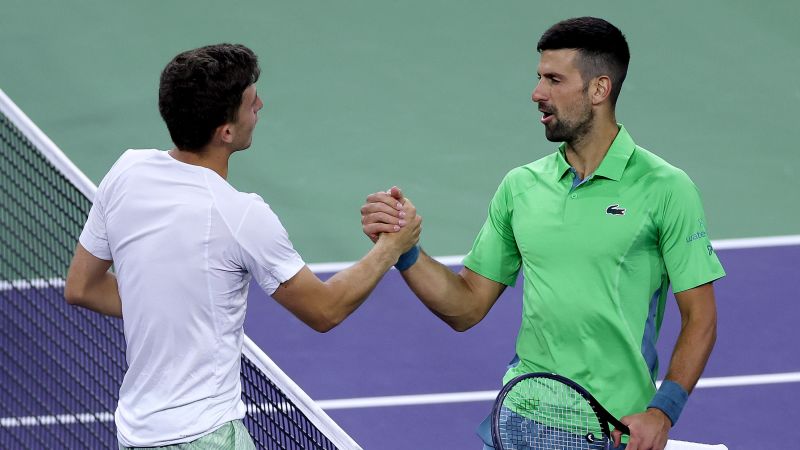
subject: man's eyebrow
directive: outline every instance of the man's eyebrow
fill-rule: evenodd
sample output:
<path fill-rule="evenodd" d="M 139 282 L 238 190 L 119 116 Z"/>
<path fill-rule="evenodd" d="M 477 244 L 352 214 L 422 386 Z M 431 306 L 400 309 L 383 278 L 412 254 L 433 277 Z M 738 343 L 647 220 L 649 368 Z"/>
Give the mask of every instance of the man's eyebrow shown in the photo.
<path fill-rule="evenodd" d="M 560 73 L 551 71 L 547 71 L 543 73 L 537 71 L 537 75 L 541 77 L 564 77 L 564 75 Z"/>

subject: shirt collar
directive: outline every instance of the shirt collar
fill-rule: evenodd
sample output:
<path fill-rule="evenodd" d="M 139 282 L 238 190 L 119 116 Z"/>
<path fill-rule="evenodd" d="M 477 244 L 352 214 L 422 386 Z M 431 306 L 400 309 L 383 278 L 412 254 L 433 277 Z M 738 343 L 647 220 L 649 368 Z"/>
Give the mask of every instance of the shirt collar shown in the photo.
<path fill-rule="evenodd" d="M 600 165 L 595 171 L 593 175 L 619 181 L 635 148 L 635 144 L 632 138 L 622 124 L 618 124 L 619 130 L 606 155 L 603 159 Z M 570 166 L 566 159 L 565 154 L 566 143 L 562 143 L 558 148 L 557 157 L 557 176 L 559 180 L 569 171 Z"/>

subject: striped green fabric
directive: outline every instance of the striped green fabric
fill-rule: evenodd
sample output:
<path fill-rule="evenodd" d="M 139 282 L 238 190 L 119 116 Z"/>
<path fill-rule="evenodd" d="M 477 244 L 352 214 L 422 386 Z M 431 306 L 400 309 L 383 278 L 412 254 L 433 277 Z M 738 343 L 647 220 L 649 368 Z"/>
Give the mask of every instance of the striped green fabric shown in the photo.
<path fill-rule="evenodd" d="M 194 441 L 166 446 L 160 447 L 147 447 L 148 450 L 255 450 L 255 446 L 246 428 L 241 420 L 236 420 L 227 423 L 213 432 Z M 144 447 L 126 447 L 120 444 L 118 450 L 133 450 L 144 449 Z"/>

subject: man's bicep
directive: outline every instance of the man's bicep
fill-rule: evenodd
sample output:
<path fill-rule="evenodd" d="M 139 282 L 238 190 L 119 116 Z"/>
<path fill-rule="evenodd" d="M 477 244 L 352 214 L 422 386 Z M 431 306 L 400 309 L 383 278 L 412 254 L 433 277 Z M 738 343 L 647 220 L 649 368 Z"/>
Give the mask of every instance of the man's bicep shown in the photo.
<path fill-rule="evenodd" d="M 76 246 L 72 260 L 69 267 L 66 282 L 65 290 L 71 290 L 71 288 L 80 288 L 103 276 L 110 268 L 114 261 L 99 258 L 91 253 L 79 242 Z"/>
<path fill-rule="evenodd" d="M 98 191 L 96 200 L 91 208 L 79 238 L 80 245 L 89 253 L 96 256 L 101 259 L 108 260 L 112 259 L 106 226 L 105 212 L 102 203 L 102 192 Z"/>
<path fill-rule="evenodd" d="M 325 287 L 323 282 L 310 270 L 308 266 L 304 266 L 293 276 L 279 285 L 277 289 L 272 293 L 272 297 L 281 305 L 301 320 L 305 322 L 311 318 L 315 310 L 314 300 L 319 298 L 324 291 Z"/>
<path fill-rule="evenodd" d="M 486 277 L 466 267 L 461 270 L 460 274 L 467 284 L 478 302 L 486 312 L 491 308 L 502 293 L 504 292 L 506 285 Z"/>
<path fill-rule="evenodd" d="M 681 315 L 683 321 L 701 319 L 701 320 L 716 321 L 716 304 L 713 283 L 709 282 L 696 287 L 675 293 L 675 296 Z"/>
<path fill-rule="evenodd" d="M 238 230 L 234 237 L 236 242 L 236 248 L 234 252 L 239 265 L 251 274 L 259 285 L 267 294 L 271 295 L 283 284 L 296 277 L 301 270 L 305 267 L 305 263 L 294 248 L 285 229 L 278 218 L 264 202 L 259 199 L 252 204 L 238 226 Z"/>

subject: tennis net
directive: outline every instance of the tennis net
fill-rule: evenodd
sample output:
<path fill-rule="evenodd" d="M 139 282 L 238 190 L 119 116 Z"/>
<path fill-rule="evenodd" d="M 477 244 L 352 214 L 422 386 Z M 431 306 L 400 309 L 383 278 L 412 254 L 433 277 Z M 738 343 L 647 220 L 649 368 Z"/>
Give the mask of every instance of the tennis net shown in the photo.
<path fill-rule="evenodd" d="M 0 448 L 116 448 L 114 416 L 119 386 L 126 369 L 125 344 L 121 320 L 66 305 L 63 297 L 64 277 L 96 187 L 0 89 L 0 256 L 0 431 Z M 246 338 L 241 363 L 242 396 L 247 408 L 245 423 L 258 448 L 272 449 L 360 449 L 358 445 L 339 427 L 249 339 Z"/>

